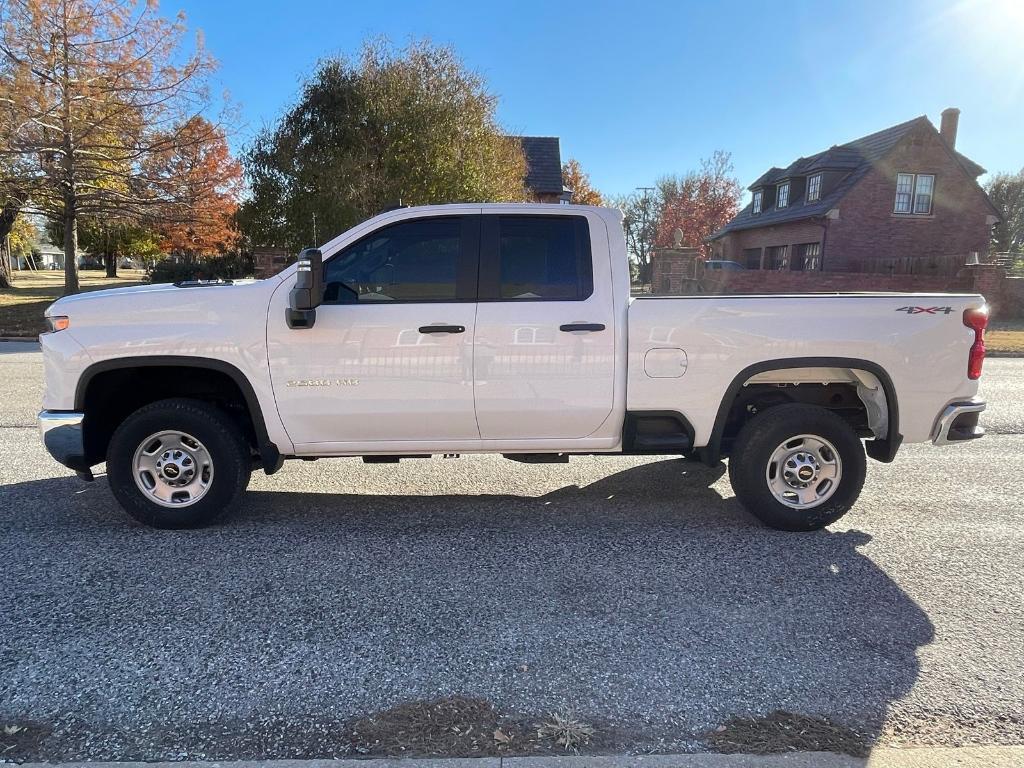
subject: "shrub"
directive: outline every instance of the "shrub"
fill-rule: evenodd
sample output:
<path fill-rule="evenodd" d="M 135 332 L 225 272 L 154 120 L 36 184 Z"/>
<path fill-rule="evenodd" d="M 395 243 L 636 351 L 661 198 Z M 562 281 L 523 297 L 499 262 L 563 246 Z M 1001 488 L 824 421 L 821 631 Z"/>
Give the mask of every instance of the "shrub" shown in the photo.
<path fill-rule="evenodd" d="M 226 254 L 188 263 L 180 263 L 169 260 L 159 261 L 149 268 L 147 275 L 151 283 L 171 283 L 184 281 L 221 279 L 226 280 L 252 277 L 254 273 L 254 264 L 251 254 Z"/>

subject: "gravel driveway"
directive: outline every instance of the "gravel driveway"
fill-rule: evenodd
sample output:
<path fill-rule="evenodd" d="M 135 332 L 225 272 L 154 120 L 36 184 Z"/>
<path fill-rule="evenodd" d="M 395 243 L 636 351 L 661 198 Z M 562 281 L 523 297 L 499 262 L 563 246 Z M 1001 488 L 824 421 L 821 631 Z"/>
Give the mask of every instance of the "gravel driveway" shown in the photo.
<path fill-rule="evenodd" d="M 828 531 L 798 536 L 764 529 L 738 507 L 723 473 L 674 459 L 582 458 L 565 465 L 523 465 L 490 456 L 366 466 L 356 459 L 288 463 L 278 476 L 255 476 L 243 510 L 216 527 L 196 532 L 159 532 L 134 525 L 116 506 L 103 479 L 85 484 L 48 459 L 33 426 L 41 390 L 40 355 L 29 345 L 0 345 L 0 574 L 0 723 L 28 724 L 35 739 L 20 746 L 19 759 L 95 760 L 330 756 L 345 752 L 339 736 L 350 719 L 410 700 L 461 694 L 487 699 L 504 712 L 527 716 L 568 709 L 597 726 L 608 749 L 693 749 L 698 735 L 733 715 L 764 714 L 776 709 L 831 717 L 882 743 L 1024 743 L 1024 533 L 1024 360 L 989 360 L 984 381 L 990 436 L 966 447 L 909 446 L 892 466 L 870 462 L 866 490 L 854 511 Z"/>

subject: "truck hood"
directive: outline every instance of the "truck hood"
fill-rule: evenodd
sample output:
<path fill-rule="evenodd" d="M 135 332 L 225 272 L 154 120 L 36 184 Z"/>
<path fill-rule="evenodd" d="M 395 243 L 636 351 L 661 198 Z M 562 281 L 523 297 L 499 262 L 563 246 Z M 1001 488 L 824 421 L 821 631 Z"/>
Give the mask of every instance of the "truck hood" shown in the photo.
<path fill-rule="evenodd" d="M 91 339 L 90 329 L 103 329 L 101 336 L 106 339 L 157 338 L 173 337 L 178 344 L 187 338 L 215 336 L 235 322 L 265 325 L 268 302 L 280 282 L 272 279 L 239 281 L 231 284 L 211 284 L 179 287 L 172 284 L 146 285 L 95 291 L 62 298 L 51 305 L 45 313 L 49 316 L 66 316 L 70 318 L 70 331 L 76 339 Z"/>
<path fill-rule="evenodd" d="M 112 300 L 145 302 L 149 299 L 167 299 L 173 302 L 179 299 L 184 303 L 192 303 L 196 298 L 195 293 L 200 292 L 211 299 L 262 282 L 252 279 L 234 281 L 229 284 L 206 284 L 178 286 L 172 283 L 148 284 L 91 291 L 63 297 L 50 305 L 46 312 L 47 315 L 56 315 L 67 314 L 77 309 L 93 308 L 99 302 L 106 302 Z"/>

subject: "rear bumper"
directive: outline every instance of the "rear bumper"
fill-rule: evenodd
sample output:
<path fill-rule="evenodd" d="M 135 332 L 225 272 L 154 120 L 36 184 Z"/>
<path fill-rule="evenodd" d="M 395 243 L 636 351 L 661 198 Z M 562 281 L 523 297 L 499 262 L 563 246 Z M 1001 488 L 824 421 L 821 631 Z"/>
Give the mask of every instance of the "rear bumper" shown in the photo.
<path fill-rule="evenodd" d="M 43 443 L 50 455 L 61 464 L 78 472 L 88 472 L 89 466 L 85 457 L 83 430 L 84 414 L 70 411 L 50 411 L 44 410 L 38 414 L 39 427 Z"/>
<path fill-rule="evenodd" d="M 939 417 L 933 434 L 932 441 L 935 445 L 945 445 L 950 443 L 967 441 L 983 437 L 986 431 L 978 424 L 980 413 L 985 410 L 986 404 L 983 400 L 973 399 L 968 401 L 952 403 L 945 408 Z"/>

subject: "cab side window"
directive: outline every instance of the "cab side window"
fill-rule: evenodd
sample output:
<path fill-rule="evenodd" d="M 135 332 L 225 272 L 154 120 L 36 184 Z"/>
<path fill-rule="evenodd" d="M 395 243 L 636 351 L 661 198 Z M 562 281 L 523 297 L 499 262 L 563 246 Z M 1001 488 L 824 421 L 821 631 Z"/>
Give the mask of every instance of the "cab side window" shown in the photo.
<path fill-rule="evenodd" d="M 464 242 L 464 217 L 451 216 L 404 221 L 381 228 L 330 258 L 325 265 L 325 304 L 355 304 L 360 303 L 454 301 L 459 297 L 457 287 Z"/>
<path fill-rule="evenodd" d="M 584 216 L 536 215 L 500 215 L 486 218 L 484 240 L 484 262 L 481 266 L 481 299 L 509 301 L 584 300 L 594 293 L 589 229 Z"/>

